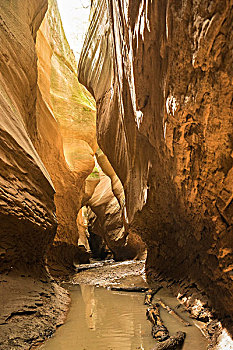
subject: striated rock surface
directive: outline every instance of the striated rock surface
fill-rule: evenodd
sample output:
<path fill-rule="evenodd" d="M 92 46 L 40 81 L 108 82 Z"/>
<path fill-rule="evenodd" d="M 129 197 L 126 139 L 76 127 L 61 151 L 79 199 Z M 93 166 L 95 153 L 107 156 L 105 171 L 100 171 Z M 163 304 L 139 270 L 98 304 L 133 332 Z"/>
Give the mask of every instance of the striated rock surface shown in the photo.
<path fill-rule="evenodd" d="M 55 331 L 56 327 L 64 321 L 64 312 L 68 309 L 69 298 L 64 290 L 52 282 L 44 267 L 44 258 L 49 245 L 54 239 L 57 223 L 55 215 L 54 195 L 55 191 L 50 177 L 32 142 L 35 138 L 38 131 L 36 116 L 37 82 L 37 58 L 35 48 L 36 34 L 47 8 L 47 1 L 41 0 L 16 1 L 2 1 L 0 5 L 0 41 L 1 45 L 0 62 L 0 189 L 0 332 L 0 348 L 4 350 L 21 348 L 29 350 L 34 342 L 42 341 L 47 336 Z"/>
<path fill-rule="evenodd" d="M 121 183 L 108 160 L 101 150 L 98 150 L 96 154 L 96 158 L 100 167 L 98 179 L 97 176 L 88 179 L 88 183 L 93 184 L 95 178 L 98 182 L 92 195 L 85 203 L 88 207 L 88 217 L 90 237 L 90 241 L 94 249 L 94 254 L 98 249 L 94 248 L 96 239 L 99 245 L 100 255 L 103 255 L 104 246 L 107 245 L 116 260 L 122 260 L 135 258 L 140 259 L 144 257 L 146 248 L 140 237 L 138 235 L 127 230 L 126 226 L 124 225 L 123 216 L 124 191 Z M 102 238 L 103 242 L 102 242 L 93 235 L 97 235 Z"/>
<path fill-rule="evenodd" d="M 93 99 L 83 86 L 78 82 L 74 55 L 69 46 L 64 33 L 56 0 L 50 0 L 48 10 L 37 35 L 38 71 L 38 83 L 37 116 L 38 132 L 35 142 L 38 151 L 52 179 L 56 192 L 55 197 L 56 213 L 58 221 L 57 232 L 54 243 L 50 250 L 48 257 L 51 264 L 61 263 L 72 267 L 74 256 L 80 255 L 81 262 L 88 260 L 88 256 L 82 248 L 78 248 L 79 235 L 77 221 L 78 212 L 81 207 L 81 202 L 84 191 L 84 181 L 94 167 L 94 153 L 96 149 L 95 122 L 95 107 Z"/>
<path fill-rule="evenodd" d="M 15 266 L 20 262 L 21 266 L 25 264 L 42 264 L 44 255 L 48 245 L 54 238 L 56 226 L 55 209 L 53 198 L 54 194 L 54 188 L 49 175 L 31 141 L 36 132 L 36 95 L 37 71 L 35 45 L 34 40 L 39 26 L 47 8 L 47 1 L 26 1 L 22 5 L 19 0 L 9 3 L 5 1 L 1 3 L 1 24 L 0 28 L 1 46 L 0 63 L 1 67 L 0 102 L 1 115 L 0 122 L 0 160 L 1 164 L 0 187 L 0 211 L 1 223 L 0 228 L 1 272 Z"/>
<path fill-rule="evenodd" d="M 213 306 L 224 319 L 233 319 L 233 242 L 232 238 L 233 194 L 232 144 L 233 136 L 232 118 L 233 84 L 232 66 L 233 62 L 232 47 L 233 4 L 231 0 L 219 1 L 182 1 L 100 0 L 93 3 L 92 18 L 79 64 L 79 79 L 95 97 L 97 105 L 97 134 L 98 142 L 124 186 L 126 209 L 125 219 L 133 232 L 139 233 L 148 244 L 147 274 L 152 280 L 159 277 L 177 281 L 178 290 L 185 296 L 188 292 L 187 285 L 194 285 L 199 294 L 206 293 L 209 298 L 208 304 Z"/>

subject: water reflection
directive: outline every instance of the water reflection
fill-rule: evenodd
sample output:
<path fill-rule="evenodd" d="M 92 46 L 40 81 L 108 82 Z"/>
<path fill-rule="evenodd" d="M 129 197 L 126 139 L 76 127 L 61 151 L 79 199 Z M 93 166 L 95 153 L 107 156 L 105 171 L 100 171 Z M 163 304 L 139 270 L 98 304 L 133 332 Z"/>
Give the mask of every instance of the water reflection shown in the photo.
<path fill-rule="evenodd" d="M 136 293 L 119 293 L 88 285 L 81 285 L 80 287 L 76 286 L 69 287 L 72 299 L 72 305 L 65 325 L 58 329 L 55 336 L 46 342 L 41 348 L 45 350 L 136 350 L 140 349 L 143 350 L 152 349 L 155 344 L 151 336 L 151 327 L 145 316 L 145 306 L 143 305 L 144 295 Z"/>
<path fill-rule="evenodd" d="M 87 327 L 92 333 L 84 332 L 80 337 L 81 346 L 85 346 L 85 342 L 88 349 L 140 349 L 144 349 L 145 345 L 152 346 L 154 343 L 150 334 L 151 328 L 147 323 L 145 317 L 145 307 L 143 307 L 143 299 L 142 295 L 116 293 L 92 286 L 88 285 L 81 285 L 81 291 L 82 299 L 84 304 L 85 312 L 85 319 Z M 143 336 L 148 337 L 147 341 Z"/>
<path fill-rule="evenodd" d="M 102 288 L 98 288 L 88 285 L 70 286 L 69 289 L 71 294 L 72 302 L 71 309 L 68 315 L 67 322 L 57 331 L 55 336 L 46 342 L 41 349 L 48 350 L 149 350 L 153 349 L 155 342 L 151 336 L 151 325 L 146 319 L 145 313 L 146 308 L 143 304 L 144 298 L 144 294 L 134 293 L 123 293 L 113 292 Z M 189 331 L 184 345 L 183 350 L 204 350 L 207 346 L 206 341 L 196 327 L 183 327 L 170 315 L 162 312 L 163 319 L 172 334 L 179 330 Z M 162 295 L 169 304 L 177 304 L 177 300 L 173 297 L 168 296 Z"/>
<path fill-rule="evenodd" d="M 94 330 L 96 330 L 96 320 L 97 316 L 95 299 L 94 290 L 95 287 L 90 285 L 81 285 L 81 292 L 84 304 L 85 304 L 85 318 L 87 325 L 88 328 Z"/>

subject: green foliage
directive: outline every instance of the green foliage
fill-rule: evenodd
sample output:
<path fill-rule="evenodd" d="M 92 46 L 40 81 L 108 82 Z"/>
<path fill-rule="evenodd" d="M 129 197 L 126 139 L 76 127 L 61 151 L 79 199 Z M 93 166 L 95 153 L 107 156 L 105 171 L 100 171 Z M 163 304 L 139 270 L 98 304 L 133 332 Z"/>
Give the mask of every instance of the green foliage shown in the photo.
<path fill-rule="evenodd" d="M 97 167 L 94 167 L 93 171 L 92 172 L 89 176 L 89 178 L 99 178 L 99 172 Z"/>

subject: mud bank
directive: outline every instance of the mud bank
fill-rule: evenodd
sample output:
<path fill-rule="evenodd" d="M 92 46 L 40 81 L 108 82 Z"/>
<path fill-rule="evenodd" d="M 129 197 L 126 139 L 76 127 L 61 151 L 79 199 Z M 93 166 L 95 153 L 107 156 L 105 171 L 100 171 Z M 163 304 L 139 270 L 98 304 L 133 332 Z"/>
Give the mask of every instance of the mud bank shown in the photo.
<path fill-rule="evenodd" d="M 26 349 L 30 349 L 35 345 L 42 342 L 54 333 L 57 327 L 61 325 L 65 320 L 70 301 L 70 298 L 67 291 L 61 287 L 47 276 L 43 275 L 37 276 L 27 273 L 17 273 L 13 271 L 0 277 L 0 298 L 1 302 L 0 325 L 0 350 Z"/>

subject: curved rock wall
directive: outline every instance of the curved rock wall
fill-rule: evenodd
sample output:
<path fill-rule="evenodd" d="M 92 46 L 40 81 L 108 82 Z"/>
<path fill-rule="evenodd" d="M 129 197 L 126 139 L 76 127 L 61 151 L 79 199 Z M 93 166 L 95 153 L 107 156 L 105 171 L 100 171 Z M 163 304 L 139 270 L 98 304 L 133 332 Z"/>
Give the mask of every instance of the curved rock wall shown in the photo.
<path fill-rule="evenodd" d="M 0 63 L 1 67 L 0 102 L 1 117 L 0 122 L 0 160 L 1 164 L 0 187 L 0 209 L 1 223 L 0 228 L 1 270 L 13 268 L 19 261 L 22 267 L 23 262 L 30 264 L 37 264 L 43 261 L 43 257 L 48 245 L 54 238 L 56 227 L 55 208 L 53 199 L 54 193 L 54 188 L 49 175 L 31 141 L 36 132 L 36 100 L 37 68 L 35 46 L 36 33 L 47 8 L 47 1 L 26 1 L 22 4 L 19 0 L 10 3 L 5 1 L 1 3 L 1 24 L 0 28 L 1 46 Z"/>
<path fill-rule="evenodd" d="M 84 181 L 94 167 L 94 153 L 96 149 L 95 114 L 95 106 L 93 98 L 79 82 L 77 78 L 75 58 L 66 39 L 63 29 L 56 0 L 50 0 L 48 10 L 37 35 L 38 71 L 39 75 L 38 82 L 39 87 L 37 105 L 37 113 L 38 133 L 35 142 L 39 153 L 52 179 L 56 192 L 55 197 L 56 213 L 58 221 L 58 226 L 54 244 L 50 251 L 49 260 L 57 259 L 63 264 L 71 266 L 75 255 L 80 255 L 81 260 L 83 253 L 78 247 L 79 231 L 78 233 L 77 218 L 78 212 L 81 207 L 81 202 L 84 191 Z"/>
<path fill-rule="evenodd" d="M 0 41 L 1 45 L 0 60 L 0 193 L 0 340 L 0 349 L 5 350 L 20 348 L 29 349 L 34 344 L 43 340 L 54 332 L 57 326 L 64 322 L 64 314 L 68 307 L 69 298 L 66 292 L 56 284 L 52 282 L 45 268 L 44 259 L 48 247 L 53 241 L 56 231 L 57 222 L 55 214 L 54 195 L 55 191 L 51 179 L 32 142 L 36 137 L 38 130 L 38 125 L 36 116 L 37 92 L 37 57 L 35 47 L 36 34 L 47 8 L 47 1 L 41 0 L 29 0 L 21 1 L 2 1 L 0 5 Z M 50 129 L 55 138 L 57 133 Z"/>
<path fill-rule="evenodd" d="M 118 0 L 100 1 L 94 5 L 92 19 L 80 60 L 79 77 L 96 99 L 97 107 L 97 129 L 98 143 L 108 158 L 124 186 L 127 214 L 125 219 L 133 231 L 141 234 L 148 245 L 147 274 L 152 278 L 169 278 L 178 283 L 180 292 L 184 294 L 184 286 L 191 283 L 200 292 L 205 292 L 213 305 L 224 318 L 233 317 L 233 299 L 232 280 L 233 276 L 232 251 L 233 247 L 232 234 L 233 197 L 232 120 L 232 41 L 233 5 L 231 0 L 221 1 L 170 1 Z"/>
<path fill-rule="evenodd" d="M 107 253 L 104 247 L 108 247 L 116 260 L 123 260 L 136 258 L 139 259 L 144 258 L 146 253 L 146 246 L 138 235 L 127 230 L 123 217 L 124 203 L 124 190 L 119 179 L 107 158 L 99 148 L 95 155 L 98 168 L 95 167 L 93 172 L 87 179 L 85 183 L 85 194 L 83 198 L 82 204 L 88 207 L 88 225 L 90 246 L 94 248 L 93 253 L 95 257 L 98 251 L 103 258 Z"/>
<path fill-rule="evenodd" d="M 88 212 L 89 226 L 90 232 L 101 237 L 107 246 L 111 251 L 113 253 L 114 259 L 119 260 L 131 259 L 136 258 L 141 259 L 145 254 L 145 245 L 137 235 L 131 233 L 125 229 L 123 222 L 123 210 L 119 203 L 118 199 L 113 192 L 111 178 L 102 171 L 100 171 L 100 180 L 96 187 L 92 196 L 86 203 L 90 208 Z"/>

